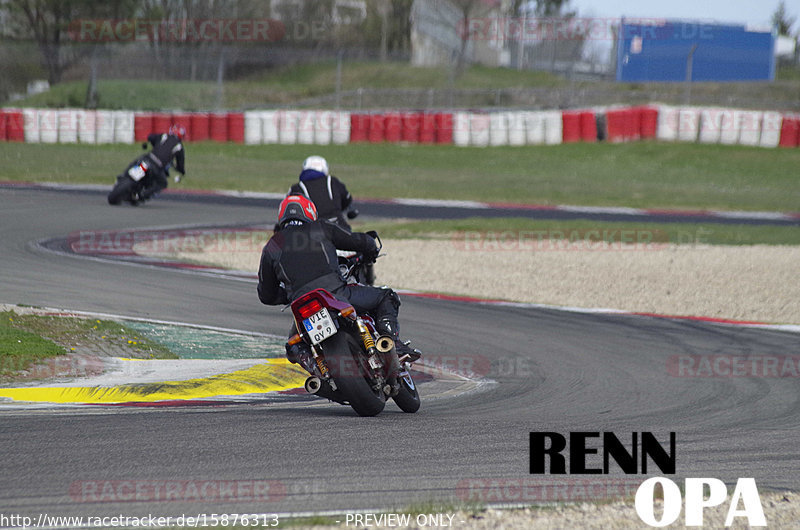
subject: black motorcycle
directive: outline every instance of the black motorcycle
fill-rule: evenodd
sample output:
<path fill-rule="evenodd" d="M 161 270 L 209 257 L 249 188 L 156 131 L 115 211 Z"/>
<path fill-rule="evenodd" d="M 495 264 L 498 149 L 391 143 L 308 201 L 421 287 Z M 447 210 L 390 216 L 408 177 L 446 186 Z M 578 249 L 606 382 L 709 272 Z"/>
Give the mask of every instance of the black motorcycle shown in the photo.
<path fill-rule="evenodd" d="M 316 289 L 296 299 L 291 305 L 296 332 L 288 341 L 290 346 L 303 342 L 308 343 L 314 359 L 304 368 L 311 374 L 305 383 L 306 392 L 343 404 L 350 405 L 360 416 L 375 416 L 383 410 L 387 399 L 392 398 L 400 409 L 409 413 L 416 413 L 420 406 L 419 393 L 409 371 L 412 361 L 406 356 L 398 357 L 392 337 L 378 334 L 373 318 L 366 314 L 359 315 L 349 303 L 340 300 L 324 289 Z M 343 275 L 350 279 L 366 261 L 360 253 L 350 258 L 351 267 Z M 372 232 L 378 241 L 380 246 L 380 239 Z"/>
<path fill-rule="evenodd" d="M 156 172 L 163 172 L 163 178 L 169 179 L 169 163 L 163 168 L 158 167 L 157 163 L 148 153 L 135 160 L 127 167 L 125 171 L 116 177 L 116 184 L 108 195 L 108 203 L 112 205 L 118 205 L 122 202 L 127 202 L 134 206 L 136 206 L 144 202 L 140 197 L 142 191 L 149 187 L 154 183 Z M 142 144 L 143 149 L 147 149 L 147 143 Z M 175 181 L 179 182 L 180 178 L 176 177 Z"/>

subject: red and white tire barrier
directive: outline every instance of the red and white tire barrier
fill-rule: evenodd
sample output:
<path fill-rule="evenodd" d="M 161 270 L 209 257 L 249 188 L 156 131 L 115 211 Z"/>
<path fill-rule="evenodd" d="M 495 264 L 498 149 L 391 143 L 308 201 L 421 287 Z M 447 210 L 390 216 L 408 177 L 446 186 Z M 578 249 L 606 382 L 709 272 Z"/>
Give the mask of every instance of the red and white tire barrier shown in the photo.
<path fill-rule="evenodd" d="M 387 112 L 357 113 L 327 110 L 254 110 L 243 112 L 154 112 L 115 110 L 0 108 L 0 141 L 36 143 L 72 143 L 93 144 L 142 142 L 150 133 L 167 131 L 174 124 L 185 126 L 188 140 L 243 143 L 249 145 L 273 144 L 340 145 L 357 142 L 431 144 L 483 147 L 499 146 L 549 145 L 604 140 L 614 143 L 645 139 L 768 147 L 797 147 L 800 143 L 800 115 L 781 112 L 710 107 L 649 105 L 643 106 L 564 110 L 525 111 Z"/>
<path fill-rule="evenodd" d="M 665 141 L 682 141 L 715 144 L 757 146 L 769 148 L 780 147 L 797 147 L 800 124 L 796 115 L 774 111 L 749 110 L 713 107 L 676 107 L 663 105 L 658 108 L 658 128 L 657 139 Z"/>

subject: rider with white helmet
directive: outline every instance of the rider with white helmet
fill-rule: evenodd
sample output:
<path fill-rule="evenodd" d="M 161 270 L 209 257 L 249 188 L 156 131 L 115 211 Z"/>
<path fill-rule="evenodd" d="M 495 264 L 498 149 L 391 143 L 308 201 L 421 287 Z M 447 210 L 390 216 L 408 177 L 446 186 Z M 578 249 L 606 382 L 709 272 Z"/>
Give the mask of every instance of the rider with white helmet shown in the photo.
<path fill-rule="evenodd" d="M 308 157 L 304 160 L 298 182 L 292 185 L 287 195 L 302 195 L 313 201 L 321 218 L 337 224 L 350 231 L 350 226 L 345 219 L 345 214 L 350 220 L 357 215 L 357 211 L 350 209 L 353 199 L 346 187 L 340 180 L 331 174 L 326 159 L 317 155 Z"/>

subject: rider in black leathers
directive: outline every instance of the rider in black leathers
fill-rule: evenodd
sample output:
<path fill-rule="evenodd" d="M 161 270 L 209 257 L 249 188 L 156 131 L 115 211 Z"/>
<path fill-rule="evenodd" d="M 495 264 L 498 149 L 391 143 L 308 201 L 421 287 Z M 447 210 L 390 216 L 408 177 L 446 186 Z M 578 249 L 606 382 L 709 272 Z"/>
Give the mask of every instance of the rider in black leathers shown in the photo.
<path fill-rule="evenodd" d="M 304 160 L 301 173 L 298 182 L 292 185 L 287 195 L 302 195 L 314 202 L 320 218 L 332 222 L 349 231 L 353 230 L 346 219 L 354 219 L 360 213 L 352 205 L 353 199 L 344 183 L 330 173 L 326 159 L 320 156 L 309 156 Z M 373 285 L 375 281 L 375 273 L 373 263 L 368 262 L 363 265 L 363 275 L 358 279 L 369 285 Z"/>
<path fill-rule="evenodd" d="M 174 167 L 181 175 L 185 175 L 185 152 L 182 140 L 185 136 L 185 129 L 178 125 L 173 125 L 167 133 L 161 134 L 154 133 L 147 136 L 147 142 L 153 146 L 147 157 L 151 163 L 148 171 L 149 185 L 139 193 L 138 199 L 141 203 L 167 187 L 168 183 L 168 171 L 174 160 Z M 176 181 L 180 180 L 176 176 Z"/>
<path fill-rule="evenodd" d="M 302 170 L 298 182 L 292 185 L 287 195 L 302 195 L 314 202 L 320 218 L 335 223 L 349 231 L 351 227 L 345 218 L 352 219 L 356 217 L 358 212 L 351 208 L 353 198 L 342 181 L 330 174 L 327 162 L 322 156 L 309 156 L 303 163 Z"/>
<path fill-rule="evenodd" d="M 374 260 L 378 251 L 375 240 L 368 234 L 351 232 L 324 220 L 318 220 L 314 204 L 303 196 L 289 196 L 283 200 L 279 209 L 278 230 L 263 248 L 259 270 L 258 293 L 261 302 L 268 305 L 283 305 L 316 288 L 324 288 L 339 298 L 349 301 L 358 313 L 368 313 L 373 316 L 379 333 L 391 336 L 395 341 L 398 354 L 403 355 L 408 354 L 412 362 L 421 355 L 398 339 L 398 312 L 400 304 L 400 297 L 391 289 L 346 283 L 339 271 L 336 249 L 351 250 L 363 253 L 368 261 Z M 304 342 L 294 347 L 287 347 L 287 357 L 293 362 L 306 361 L 310 352 Z"/>

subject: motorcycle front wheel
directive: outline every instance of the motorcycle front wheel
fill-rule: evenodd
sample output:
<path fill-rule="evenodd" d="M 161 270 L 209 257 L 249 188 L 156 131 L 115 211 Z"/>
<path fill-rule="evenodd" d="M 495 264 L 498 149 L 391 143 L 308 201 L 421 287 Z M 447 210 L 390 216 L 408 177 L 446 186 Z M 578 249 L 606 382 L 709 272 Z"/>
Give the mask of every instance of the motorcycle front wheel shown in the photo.
<path fill-rule="evenodd" d="M 341 329 L 337 334 L 326 340 L 323 344 L 323 352 L 329 370 L 338 390 L 359 416 L 374 416 L 378 414 L 384 409 L 386 397 L 382 389 L 374 388 L 369 366 L 361 346 L 355 339 Z"/>

